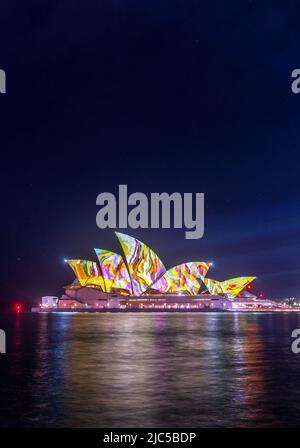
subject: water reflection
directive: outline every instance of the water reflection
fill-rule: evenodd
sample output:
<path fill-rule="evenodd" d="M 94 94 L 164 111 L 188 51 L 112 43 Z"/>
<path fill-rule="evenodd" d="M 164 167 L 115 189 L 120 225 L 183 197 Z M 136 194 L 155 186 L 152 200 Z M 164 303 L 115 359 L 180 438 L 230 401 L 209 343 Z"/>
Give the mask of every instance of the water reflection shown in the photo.
<path fill-rule="evenodd" d="M 300 325 L 299 314 L 228 314 L 224 313 L 142 314 L 44 314 L 40 315 L 24 314 L 0 317 L 0 327 L 6 330 L 8 338 L 8 353 L 0 359 L 1 386 L 0 426 L 146 427 L 155 426 L 183 427 L 262 426 L 298 426 L 300 421 L 300 357 L 290 352 L 291 331 Z"/>

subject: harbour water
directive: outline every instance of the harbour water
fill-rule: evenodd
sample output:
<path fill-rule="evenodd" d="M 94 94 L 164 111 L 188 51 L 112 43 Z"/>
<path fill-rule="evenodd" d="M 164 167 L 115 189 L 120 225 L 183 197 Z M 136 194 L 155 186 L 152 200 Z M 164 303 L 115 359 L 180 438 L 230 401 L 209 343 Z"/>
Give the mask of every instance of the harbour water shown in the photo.
<path fill-rule="evenodd" d="M 208 427 L 300 427 L 300 356 L 291 352 L 291 332 L 300 326 L 300 313 L 277 313 L 193 313 L 63 314 L 0 314 L 0 328 L 6 331 L 7 354 L 0 354 L 0 427 Z"/>

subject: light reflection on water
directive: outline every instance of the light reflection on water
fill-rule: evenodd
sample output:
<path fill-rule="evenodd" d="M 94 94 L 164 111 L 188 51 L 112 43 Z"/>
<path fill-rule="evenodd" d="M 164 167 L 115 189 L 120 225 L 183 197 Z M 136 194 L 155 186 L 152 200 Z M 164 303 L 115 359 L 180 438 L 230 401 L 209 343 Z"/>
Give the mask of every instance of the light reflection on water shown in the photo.
<path fill-rule="evenodd" d="M 196 313 L 160 313 L 154 314 L 25 314 L 0 316 L 0 325 L 7 333 L 7 354 L 0 357 L 0 426 L 101 427 L 207 427 L 300 426 L 300 355 L 295 355 L 290 351 L 292 330 L 300 327 L 300 315 L 279 313 L 258 314 Z"/>

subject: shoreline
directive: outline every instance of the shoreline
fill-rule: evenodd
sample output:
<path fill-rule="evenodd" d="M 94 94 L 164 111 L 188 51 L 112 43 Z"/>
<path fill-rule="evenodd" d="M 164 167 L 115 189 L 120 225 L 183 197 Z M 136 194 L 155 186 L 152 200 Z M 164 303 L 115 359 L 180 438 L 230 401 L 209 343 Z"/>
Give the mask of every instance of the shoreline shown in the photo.
<path fill-rule="evenodd" d="M 161 309 L 157 308 L 147 309 L 140 309 L 136 308 L 128 309 L 129 308 L 123 309 L 115 308 L 107 309 L 91 308 L 87 309 L 81 308 L 83 309 L 42 309 L 33 307 L 31 310 L 31 313 L 71 313 L 75 314 L 82 313 L 119 313 L 121 314 L 132 313 L 194 313 L 241 313 L 245 314 L 258 313 L 263 313 L 294 312 L 300 312 L 300 310 L 286 309 L 260 309 L 250 310 L 210 309 Z"/>

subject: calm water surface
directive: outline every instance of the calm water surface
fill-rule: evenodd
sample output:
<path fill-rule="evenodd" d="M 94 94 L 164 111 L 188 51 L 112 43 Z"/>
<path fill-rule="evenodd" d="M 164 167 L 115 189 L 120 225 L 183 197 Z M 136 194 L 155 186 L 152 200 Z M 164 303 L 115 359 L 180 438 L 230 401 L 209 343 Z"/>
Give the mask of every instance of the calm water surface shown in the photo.
<path fill-rule="evenodd" d="M 300 356 L 291 352 L 291 333 L 294 328 L 300 328 L 300 315 L 288 313 L 260 314 L 194 313 L 180 314 L 170 313 L 140 314 L 41 314 L 0 315 L 0 328 L 7 332 L 7 354 L 0 356 L 0 426 L 61 427 L 208 427 L 255 427 L 300 426 Z"/>

